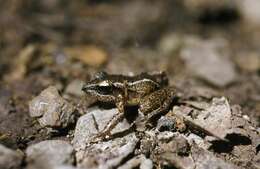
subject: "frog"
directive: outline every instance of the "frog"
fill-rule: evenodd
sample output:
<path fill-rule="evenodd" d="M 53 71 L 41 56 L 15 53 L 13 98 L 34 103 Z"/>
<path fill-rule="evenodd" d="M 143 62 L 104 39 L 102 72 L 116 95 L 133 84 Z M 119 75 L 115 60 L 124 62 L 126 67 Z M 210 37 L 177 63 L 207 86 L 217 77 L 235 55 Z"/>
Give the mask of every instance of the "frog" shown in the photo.
<path fill-rule="evenodd" d="M 111 135 L 111 131 L 124 117 L 124 111 L 126 107 L 131 106 L 138 106 L 138 111 L 142 112 L 149 120 L 159 115 L 168 110 L 173 100 L 176 96 L 176 89 L 172 86 L 168 86 L 168 79 L 166 74 L 164 71 L 160 72 L 155 72 L 149 73 L 145 72 L 135 75 L 128 75 L 110 74 L 103 71 L 96 74 L 93 79 L 84 85 L 82 89 L 85 93 L 95 98 L 97 101 L 110 103 L 116 105 L 118 112 L 111 120 L 106 126 L 96 137 L 106 137 Z"/>

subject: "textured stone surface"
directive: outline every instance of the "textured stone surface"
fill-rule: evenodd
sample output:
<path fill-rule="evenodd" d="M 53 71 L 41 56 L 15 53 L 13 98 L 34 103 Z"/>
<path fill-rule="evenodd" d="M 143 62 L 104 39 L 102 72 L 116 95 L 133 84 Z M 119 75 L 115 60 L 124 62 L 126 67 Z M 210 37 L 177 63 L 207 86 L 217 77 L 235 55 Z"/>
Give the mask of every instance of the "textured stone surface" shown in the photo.
<path fill-rule="evenodd" d="M 65 100 L 59 95 L 58 91 L 55 87 L 51 86 L 41 92 L 40 95 L 31 100 L 29 104 L 29 108 L 30 116 L 38 118 L 38 120 L 41 126 L 46 127 L 61 127 L 61 128 L 65 127 L 74 120 L 74 116 L 73 114 L 75 109 L 73 105 Z"/>
<path fill-rule="evenodd" d="M 74 152 L 72 147 L 68 142 L 60 140 L 46 140 L 30 146 L 26 149 L 26 153 L 27 157 L 26 160 L 28 164 L 28 169 L 41 168 L 49 168 L 67 164 L 73 164 L 74 160 Z"/>
<path fill-rule="evenodd" d="M 23 157 L 22 153 L 19 153 L 4 146 L 0 144 L 0 168 L 3 169 L 19 169 L 23 159 Z"/>
<path fill-rule="evenodd" d="M 65 90 L 65 93 L 68 94 L 72 95 L 77 96 L 79 97 L 84 95 L 84 91 L 83 93 L 82 88 L 85 82 L 84 82 L 80 80 L 77 79 L 69 83 Z"/>
<path fill-rule="evenodd" d="M 116 108 L 108 110 L 103 110 L 96 108 L 91 109 L 86 115 L 81 116 L 78 120 L 76 126 L 74 136 L 72 143 L 73 143 L 73 147 L 77 150 L 82 149 L 84 149 L 87 144 L 92 141 L 93 137 L 104 129 L 104 128 L 118 112 Z M 124 120 L 118 124 L 112 131 L 112 133 L 114 133 L 128 129 L 130 127 L 129 123 L 125 120 Z"/>
<path fill-rule="evenodd" d="M 195 169 L 193 168 L 200 169 L 210 169 L 208 168 L 217 169 L 240 169 L 240 168 L 221 159 L 214 156 L 214 154 L 206 150 L 199 148 L 194 144 L 193 143 L 191 150 L 190 149 L 191 153 L 189 156 L 177 156 L 176 154 L 168 152 L 166 152 L 161 155 L 161 159 L 168 165 L 171 166 L 175 166 L 176 168 Z"/>
<path fill-rule="evenodd" d="M 223 39 L 219 39 L 203 40 L 196 38 L 192 38 L 186 40 L 185 44 L 181 52 L 181 57 L 185 62 L 186 65 L 190 71 L 197 76 L 205 80 L 214 85 L 219 87 L 223 87 L 229 84 L 235 80 L 237 76 L 234 65 L 229 58 L 229 53 L 226 41 Z"/>
<path fill-rule="evenodd" d="M 148 159 L 142 154 L 138 156 L 136 156 L 133 158 L 129 160 L 124 164 L 119 167 L 118 169 L 131 169 L 139 167 L 141 169 L 152 169 L 153 167 L 153 162 L 149 159 Z"/>
<path fill-rule="evenodd" d="M 138 140 L 135 135 L 136 134 L 130 134 L 126 136 L 121 138 L 117 138 L 106 142 L 102 142 L 97 144 L 93 144 L 84 150 L 79 150 L 76 154 L 77 163 L 79 168 L 98 169 L 106 169 L 115 168 L 121 164 L 124 159 L 134 152 L 135 148 L 137 144 Z"/>
<path fill-rule="evenodd" d="M 230 131 L 232 127 L 231 120 L 232 122 L 231 116 L 232 118 L 231 109 L 228 102 L 226 98 L 222 97 L 220 98 L 213 98 L 211 105 L 205 110 L 199 112 L 198 111 L 196 116 L 192 118 L 190 116 L 184 115 L 180 109 L 176 107 L 173 111 L 178 115 L 180 116 L 184 116 L 187 123 L 190 123 L 190 125 L 195 125 L 193 126 L 199 128 L 204 131 L 208 134 L 220 139 L 224 140 L 226 136 Z"/>

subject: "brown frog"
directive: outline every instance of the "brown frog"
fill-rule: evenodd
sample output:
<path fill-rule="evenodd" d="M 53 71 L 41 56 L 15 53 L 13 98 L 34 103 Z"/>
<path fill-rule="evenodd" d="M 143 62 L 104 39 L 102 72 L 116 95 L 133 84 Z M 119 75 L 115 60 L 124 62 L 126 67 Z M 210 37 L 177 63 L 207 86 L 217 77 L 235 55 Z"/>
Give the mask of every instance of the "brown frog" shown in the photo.
<path fill-rule="evenodd" d="M 124 108 L 127 106 L 139 106 L 139 110 L 149 119 L 160 114 L 169 110 L 169 107 L 173 100 L 176 96 L 176 89 L 173 87 L 168 87 L 168 80 L 165 72 L 149 73 L 142 73 L 134 76 L 116 75 L 110 74 L 103 72 L 99 72 L 95 77 L 95 78 L 83 86 L 82 90 L 88 94 L 94 97 L 99 101 L 103 102 L 107 102 L 115 104 L 119 111 L 119 112 L 98 136 L 103 137 L 109 135 L 111 130 L 117 125 L 119 121 L 123 119 L 124 115 Z"/>

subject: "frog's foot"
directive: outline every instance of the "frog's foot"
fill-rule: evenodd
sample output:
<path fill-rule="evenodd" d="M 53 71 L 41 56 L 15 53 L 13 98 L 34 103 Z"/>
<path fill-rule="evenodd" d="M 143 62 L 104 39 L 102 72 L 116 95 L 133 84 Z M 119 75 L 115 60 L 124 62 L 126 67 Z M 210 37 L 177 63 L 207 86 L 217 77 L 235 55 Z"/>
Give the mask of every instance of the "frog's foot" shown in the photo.
<path fill-rule="evenodd" d="M 124 115 L 123 113 L 119 113 L 117 114 L 113 117 L 112 117 L 111 121 L 108 122 L 108 123 L 103 130 L 95 135 L 91 141 L 91 143 L 96 143 L 101 141 L 108 140 L 111 136 L 112 135 L 111 132 L 119 122 L 123 119 Z"/>
<path fill-rule="evenodd" d="M 106 132 L 101 132 L 97 134 L 91 139 L 92 140 L 88 143 L 92 144 L 101 142 L 109 139 L 111 135 L 111 133 L 110 132 L 104 133 Z"/>

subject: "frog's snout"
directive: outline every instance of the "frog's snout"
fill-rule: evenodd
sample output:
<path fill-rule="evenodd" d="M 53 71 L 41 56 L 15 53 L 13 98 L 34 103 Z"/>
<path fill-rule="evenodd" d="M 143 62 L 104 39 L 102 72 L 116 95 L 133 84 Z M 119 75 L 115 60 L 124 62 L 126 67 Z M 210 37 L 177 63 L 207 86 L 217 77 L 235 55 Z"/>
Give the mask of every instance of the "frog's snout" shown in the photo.
<path fill-rule="evenodd" d="M 84 86 L 83 84 L 82 90 L 86 92 L 87 91 L 91 90 L 95 90 L 96 88 L 96 86 L 92 84 L 85 84 Z"/>

